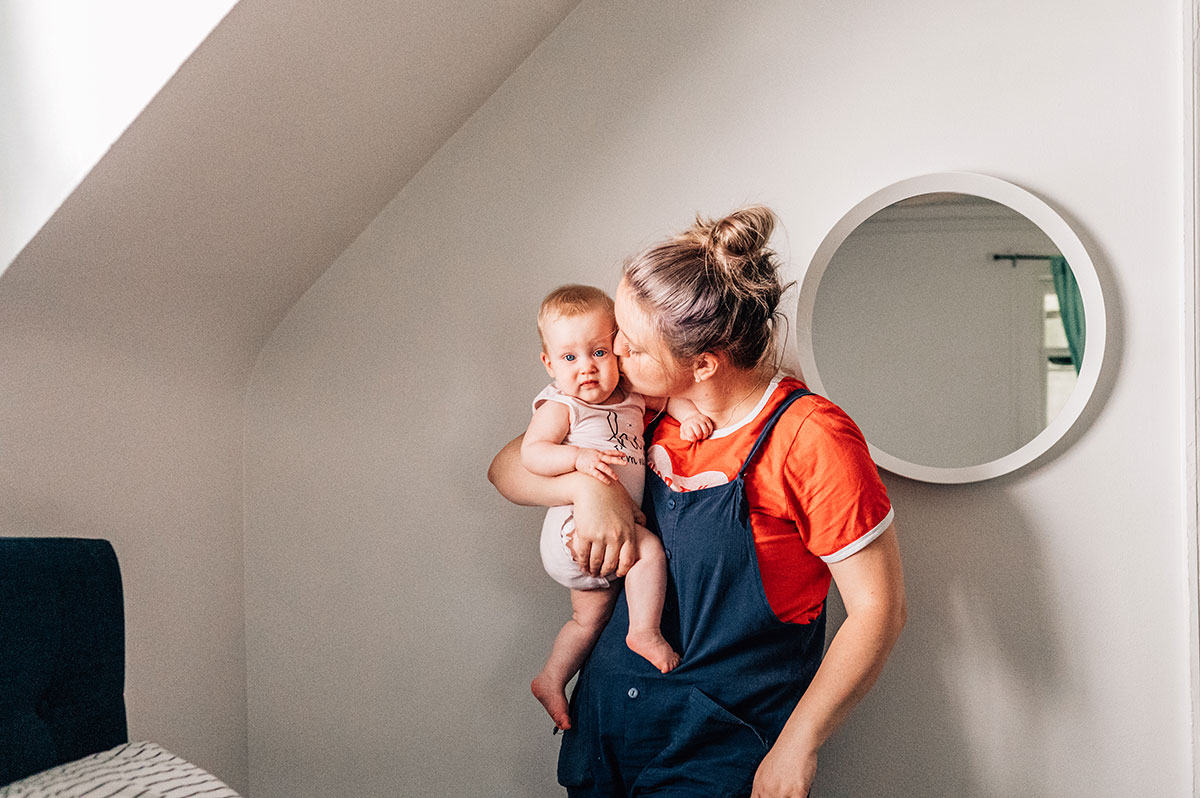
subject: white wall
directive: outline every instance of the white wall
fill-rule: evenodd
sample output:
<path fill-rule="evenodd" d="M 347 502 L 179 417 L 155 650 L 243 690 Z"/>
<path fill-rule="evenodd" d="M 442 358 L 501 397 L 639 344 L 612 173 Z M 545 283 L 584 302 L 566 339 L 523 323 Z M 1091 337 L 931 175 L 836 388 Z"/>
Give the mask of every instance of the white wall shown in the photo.
<path fill-rule="evenodd" d="M 245 456 L 249 737 L 253 796 L 378 795 L 542 796 L 552 793 L 556 738 L 526 686 L 567 611 L 567 597 L 540 572 L 536 551 L 539 511 L 506 506 L 483 479 L 491 454 L 526 422 L 529 399 L 545 379 L 536 360 L 533 314 L 542 292 L 561 281 L 586 280 L 613 288 L 620 258 L 702 212 L 719 213 L 748 200 L 773 204 L 787 227 L 780 244 L 796 278 L 828 229 L 852 204 L 892 181 L 934 171 L 969 170 L 1005 178 L 1042 196 L 1072 222 L 1099 266 L 1113 327 L 1101 394 L 1064 445 L 1017 474 L 973 486 L 933 486 L 884 475 L 898 512 L 910 594 L 910 623 L 880 684 L 823 753 L 817 794 L 824 796 L 1185 796 L 1191 779 L 1181 454 L 1181 8 L 1178 0 L 1022 0 L 1017 3 L 778 3 L 583 3 L 416 176 L 295 307 L 263 351 L 247 395 Z"/>

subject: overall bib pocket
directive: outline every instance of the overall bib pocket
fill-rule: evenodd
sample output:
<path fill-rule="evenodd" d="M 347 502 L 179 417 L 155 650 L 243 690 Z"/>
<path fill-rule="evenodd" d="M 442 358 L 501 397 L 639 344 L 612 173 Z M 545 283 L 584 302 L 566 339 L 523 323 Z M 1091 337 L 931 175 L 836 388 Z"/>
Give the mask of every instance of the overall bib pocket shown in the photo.
<path fill-rule="evenodd" d="M 748 794 L 758 765 L 767 752 L 769 746 L 763 735 L 753 726 L 731 713 L 698 688 L 693 685 L 678 721 L 677 730 L 672 743 L 648 764 L 633 786 L 632 796 L 650 796 L 658 794 L 703 796 L 707 798 L 731 798 Z"/>

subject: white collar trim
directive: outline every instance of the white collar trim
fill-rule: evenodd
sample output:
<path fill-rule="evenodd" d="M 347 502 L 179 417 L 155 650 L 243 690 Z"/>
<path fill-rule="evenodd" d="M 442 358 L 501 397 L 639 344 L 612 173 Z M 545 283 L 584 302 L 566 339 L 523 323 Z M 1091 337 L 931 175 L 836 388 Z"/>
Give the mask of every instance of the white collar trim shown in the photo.
<path fill-rule="evenodd" d="M 778 372 L 765 389 L 757 404 L 740 419 L 734 423 L 715 430 L 708 439 L 720 438 L 731 434 L 752 421 L 762 410 L 778 385 L 783 376 Z"/>

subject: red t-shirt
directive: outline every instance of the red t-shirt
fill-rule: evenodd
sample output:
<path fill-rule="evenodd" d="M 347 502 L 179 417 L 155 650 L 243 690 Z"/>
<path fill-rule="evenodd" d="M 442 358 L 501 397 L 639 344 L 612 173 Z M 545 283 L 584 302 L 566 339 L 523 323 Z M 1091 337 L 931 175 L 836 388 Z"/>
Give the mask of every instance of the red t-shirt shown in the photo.
<path fill-rule="evenodd" d="M 824 397 L 810 396 L 797 400 L 783 414 L 746 473 L 745 482 L 758 563 L 767 599 L 778 619 L 805 624 L 819 616 L 831 581 L 828 565 L 855 554 L 884 532 L 893 520 L 893 510 L 860 430 L 842 410 Z M 646 464 L 674 490 L 684 491 L 728 483 L 736 474 L 772 412 L 788 394 L 804 386 L 798 379 L 786 377 L 776 379 L 755 408 L 735 425 L 716 430 L 709 439 L 693 443 L 680 439 L 678 421 L 666 416 L 659 422 L 646 449 Z"/>

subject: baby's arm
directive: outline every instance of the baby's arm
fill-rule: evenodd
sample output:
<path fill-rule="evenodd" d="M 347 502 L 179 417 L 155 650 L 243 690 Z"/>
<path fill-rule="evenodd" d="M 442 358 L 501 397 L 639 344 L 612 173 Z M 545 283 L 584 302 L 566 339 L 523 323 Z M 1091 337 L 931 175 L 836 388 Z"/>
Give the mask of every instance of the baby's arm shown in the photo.
<path fill-rule="evenodd" d="M 687 441 L 698 441 L 706 439 L 715 430 L 715 424 L 710 418 L 699 412 L 694 403 L 689 400 L 677 398 L 670 398 L 666 408 L 669 414 L 680 422 L 680 436 Z"/>
<path fill-rule="evenodd" d="M 559 402 L 545 401 L 535 410 L 521 446 L 521 461 L 525 468 L 535 474 L 546 476 L 555 476 L 573 471 L 586 473 L 606 484 L 617 481 L 617 477 L 610 464 L 618 464 L 626 462 L 625 454 L 615 451 L 601 451 L 562 443 L 570 430 L 570 418 L 568 408 Z"/>

